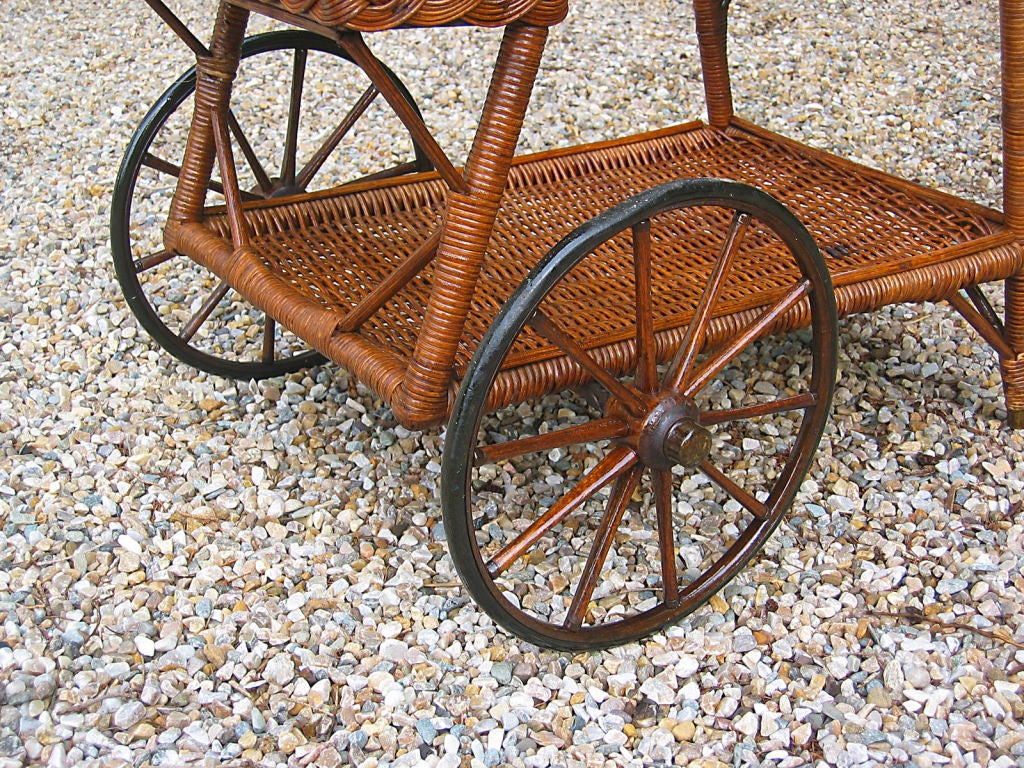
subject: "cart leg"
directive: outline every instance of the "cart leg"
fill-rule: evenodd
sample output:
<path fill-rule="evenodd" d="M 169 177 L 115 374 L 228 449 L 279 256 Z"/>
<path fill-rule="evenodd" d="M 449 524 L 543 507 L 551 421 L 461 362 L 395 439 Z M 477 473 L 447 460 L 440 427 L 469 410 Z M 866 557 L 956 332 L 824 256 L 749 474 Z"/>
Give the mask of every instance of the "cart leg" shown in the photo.
<path fill-rule="evenodd" d="M 1024 100 L 1021 96 L 1020 84 L 1024 81 L 1024 27 L 1019 20 L 1024 17 L 1024 0 L 1000 0 L 1000 24 L 1002 100 L 1003 169 L 1003 208 L 1007 225 L 1017 233 L 1019 239 L 1024 231 Z M 1009 425 L 1013 428 L 1024 428 L 1024 272 L 1005 280 L 1005 310 L 1004 337 L 1012 354 L 1001 354 L 1001 368 Z"/>
<path fill-rule="evenodd" d="M 1018 275 L 1005 280 L 1005 332 L 1008 343 L 1017 353 L 1015 357 L 1001 357 L 1001 371 L 1005 395 L 1009 426 L 1014 429 L 1024 429 L 1024 352 L 1020 352 L 1024 347 L 1024 275 Z"/>
<path fill-rule="evenodd" d="M 473 293 L 490 237 L 543 52 L 548 29 L 515 22 L 506 28 L 477 133 L 464 171 L 467 193 L 451 191 L 445 214 L 446 223 L 439 247 L 431 295 L 415 350 L 403 384 L 403 391 L 393 404 L 396 417 L 405 425 L 420 428 L 434 424 L 448 412 L 453 363 L 462 337 L 462 331 L 471 306 Z"/>
<path fill-rule="evenodd" d="M 1024 281 L 1009 279 L 1005 282 L 1006 296 L 1006 323 L 1002 321 L 978 285 L 969 286 L 949 296 L 948 301 L 960 314 L 993 348 L 999 356 L 1009 425 L 1013 428 L 1021 428 L 1024 424 L 1024 355 L 1016 351 L 1022 349 L 1021 342 L 1024 337 L 1021 332 L 1024 324 Z"/>
<path fill-rule="evenodd" d="M 215 157 L 214 112 L 226 113 L 230 98 L 231 86 L 239 64 L 242 43 L 249 15 L 247 10 L 222 1 L 219 8 L 210 47 L 211 57 L 198 57 L 194 116 L 187 143 L 181 171 L 169 218 L 170 222 L 198 221 L 202 218 Z M 174 250 L 173 243 L 167 243 L 169 249 Z"/>
<path fill-rule="evenodd" d="M 717 127 L 727 127 L 733 116 L 733 108 L 727 54 L 727 28 L 728 0 L 694 0 L 694 7 L 708 118 L 711 125 Z"/>

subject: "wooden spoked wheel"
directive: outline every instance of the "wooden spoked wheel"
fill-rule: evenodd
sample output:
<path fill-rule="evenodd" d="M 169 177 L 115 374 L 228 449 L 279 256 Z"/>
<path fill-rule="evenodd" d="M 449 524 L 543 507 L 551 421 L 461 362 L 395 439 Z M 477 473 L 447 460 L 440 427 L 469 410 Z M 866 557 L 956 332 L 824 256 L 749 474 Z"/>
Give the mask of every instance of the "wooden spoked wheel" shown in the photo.
<path fill-rule="evenodd" d="M 809 233 L 783 205 L 757 189 L 721 180 L 686 180 L 654 188 L 602 214 L 564 239 L 530 274 L 503 307 L 468 368 L 447 432 L 442 481 L 444 521 L 450 554 L 468 590 L 495 621 L 513 633 L 538 644 L 563 649 L 604 647 L 644 636 L 692 612 L 732 578 L 764 544 L 792 502 L 809 467 L 827 419 L 835 380 L 836 308 L 827 269 Z M 559 380 L 587 381 L 583 394 L 556 394 L 493 410 L 504 376 L 533 381 L 547 365 L 557 368 Z M 770 274 L 754 283 L 759 300 L 744 294 L 755 274 Z M 809 317 L 809 329 L 780 333 Z"/>
<path fill-rule="evenodd" d="M 323 361 L 323 357 L 235 292 L 227 283 L 187 257 L 164 249 L 162 233 L 180 169 L 193 109 L 196 75 L 193 67 L 176 80 L 149 111 L 132 138 L 115 182 L 111 221 L 111 247 L 117 277 L 126 300 L 143 327 L 162 346 L 181 361 L 211 373 L 241 379 L 258 379 L 289 373 Z M 291 30 L 256 35 L 244 41 L 238 74 L 232 89 L 229 123 L 243 196 L 250 200 L 285 197 L 354 182 L 430 169 L 430 163 L 361 69 L 333 41 L 307 32 Z M 223 205 L 222 186 L 216 171 L 207 196 L 207 206 Z M 406 88 L 388 71 L 411 105 L 416 106 Z"/>

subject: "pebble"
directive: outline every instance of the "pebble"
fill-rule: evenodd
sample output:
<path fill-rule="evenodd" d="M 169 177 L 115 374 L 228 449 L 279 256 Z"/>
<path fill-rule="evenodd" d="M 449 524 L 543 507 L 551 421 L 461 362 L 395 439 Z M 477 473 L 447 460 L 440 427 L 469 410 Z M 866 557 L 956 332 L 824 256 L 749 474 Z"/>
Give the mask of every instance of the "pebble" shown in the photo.
<path fill-rule="evenodd" d="M 675 726 L 672 730 L 673 735 L 677 741 L 682 742 L 692 741 L 696 733 L 696 726 L 693 721 L 684 721 Z"/>
<path fill-rule="evenodd" d="M 893 697 L 885 687 L 878 685 L 869 689 L 866 699 L 868 703 L 880 709 L 887 709 L 892 706 Z"/>
<path fill-rule="evenodd" d="M 138 636 L 134 638 L 134 643 L 139 653 L 145 657 L 152 657 L 156 652 L 155 644 L 152 639 L 144 636 Z"/>
<path fill-rule="evenodd" d="M 733 723 L 733 727 L 736 731 L 745 736 L 753 736 L 758 733 L 760 722 L 758 716 L 753 712 L 746 712 Z"/>
<path fill-rule="evenodd" d="M 260 733 L 266 730 L 267 726 L 267 722 L 262 712 L 257 708 L 253 708 L 251 714 L 251 725 L 254 732 Z"/>
<path fill-rule="evenodd" d="M 140 702 L 127 702 L 119 707 L 113 715 L 111 721 L 113 726 L 122 730 L 128 730 L 141 721 L 146 717 L 146 706 Z"/>
<path fill-rule="evenodd" d="M 673 703 L 677 694 L 673 688 L 661 681 L 651 678 L 644 682 L 640 687 L 640 692 L 657 704 L 665 706 Z"/>
<path fill-rule="evenodd" d="M 267 681 L 277 686 L 282 687 L 293 681 L 295 674 L 295 665 L 293 660 L 287 656 L 279 654 L 273 657 L 268 661 L 264 670 L 264 676 Z"/>
<path fill-rule="evenodd" d="M 400 428 L 379 398 L 334 366 L 317 367 L 263 382 L 230 381 L 180 365 L 140 331 L 111 275 L 108 220 L 119 155 L 148 107 L 193 60 L 141 2 L 69 5 L 56 14 L 45 4 L 11 0 L 2 35 L 0 191 L 0 765 L 77 766 L 235 764 L 388 767 L 730 765 L 1024 765 L 1023 643 L 1024 441 L 1004 428 L 997 360 L 946 305 L 898 305 L 841 322 L 839 380 L 831 421 L 793 508 L 765 550 L 704 609 L 639 643 L 589 653 L 556 653 L 508 635 L 469 600 L 446 553 L 438 496 L 443 431 Z M 997 8 L 992 3 L 959 3 L 926 19 L 905 0 L 883 6 L 822 0 L 819 8 L 784 0 L 769 6 L 732 4 L 732 71 L 742 117 L 853 158 L 993 205 L 999 201 Z M 606 139 L 700 115 L 698 57 L 686 4 L 670 9 L 677 19 L 618 0 L 577 0 L 566 23 L 554 30 L 520 144 L 524 152 Z M 446 150 L 463 159 L 499 37 L 496 32 L 441 29 L 366 36 L 376 53 L 407 81 Z M 629 566 L 627 541 L 658 544 L 641 531 L 615 542 L 618 565 L 607 584 L 630 575 L 639 602 L 657 586 Z M 776 397 L 790 385 L 781 377 L 729 381 L 722 396 Z M 558 447 L 538 493 L 557 494 L 575 457 Z M 172 6 L 207 39 L 211 3 L 181 0 Z M 761 462 L 766 441 L 744 434 L 736 442 Z M 699 568 L 702 550 L 695 544 L 680 548 L 681 564 Z M 561 400 L 549 411 L 563 420 L 575 413 Z M 777 360 L 790 354 L 784 343 L 763 351 Z"/>
<path fill-rule="evenodd" d="M 323 706 L 330 699 L 332 687 L 331 682 L 327 677 L 318 681 L 311 686 L 307 695 L 307 701 L 310 707 L 315 709 Z"/>
<path fill-rule="evenodd" d="M 796 747 L 801 747 L 807 744 L 813 734 L 813 730 L 810 724 L 805 722 L 795 726 L 791 731 L 791 741 Z"/>
<path fill-rule="evenodd" d="M 744 653 L 756 649 L 758 644 L 749 628 L 743 627 L 737 629 L 733 637 L 733 650 L 738 653 Z"/>
<path fill-rule="evenodd" d="M 970 586 L 969 582 L 963 579 L 955 578 L 948 578 L 939 581 L 935 588 L 936 593 L 940 595 L 952 595 L 964 591 Z"/>
<path fill-rule="evenodd" d="M 927 670 L 923 665 L 912 662 L 907 662 L 903 668 L 903 672 L 906 683 L 915 688 L 922 689 L 931 684 L 931 678 Z"/>
<path fill-rule="evenodd" d="M 491 669 L 491 674 L 500 685 L 507 685 L 511 682 L 513 670 L 512 664 L 506 661 L 502 661 L 493 665 Z"/>

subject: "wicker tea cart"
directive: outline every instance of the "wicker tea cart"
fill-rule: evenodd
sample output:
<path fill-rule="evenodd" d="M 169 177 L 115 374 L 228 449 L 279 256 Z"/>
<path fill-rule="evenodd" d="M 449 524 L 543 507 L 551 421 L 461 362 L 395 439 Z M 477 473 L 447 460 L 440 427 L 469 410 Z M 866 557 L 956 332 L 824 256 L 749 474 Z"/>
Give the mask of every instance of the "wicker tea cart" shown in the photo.
<path fill-rule="evenodd" d="M 129 147 L 117 181 L 112 214 L 112 245 L 119 282 L 140 323 L 174 356 L 208 372 L 240 378 L 274 377 L 330 358 L 379 394 L 410 429 L 448 423 L 442 471 L 443 516 L 449 551 L 468 590 L 497 623 L 523 638 L 558 648 L 600 647 L 640 637 L 689 613 L 729 581 L 764 544 L 793 500 L 825 427 L 836 375 L 837 317 L 899 301 L 947 300 L 999 354 L 1010 424 L 1024 427 L 1024 117 L 1024 0 L 1002 0 L 1005 184 L 1003 213 L 885 175 L 770 133 L 734 116 L 726 54 L 727 1 L 694 0 L 708 120 L 598 144 L 514 157 L 549 28 L 566 15 L 566 0 L 221 0 L 209 47 L 198 40 L 161 0 L 146 1 L 196 54 L 197 65 L 172 84 L 144 119 Z M 436 25 L 502 26 L 503 38 L 471 151 L 461 167 L 448 158 L 425 125 L 411 93 L 366 44 L 373 31 Z M 1005 279 L 1005 320 L 997 315 L 978 285 Z M 245 38 L 254 11 L 285 23 L 288 29 Z M 260 124 L 264 106 L 273 98 L 283 102 L 283 125 Z M 394 141 L 376 139 L 376 119 L 399 126 Z M 313 117 L 325 124 L 308 147 L 299 137 Z"/>

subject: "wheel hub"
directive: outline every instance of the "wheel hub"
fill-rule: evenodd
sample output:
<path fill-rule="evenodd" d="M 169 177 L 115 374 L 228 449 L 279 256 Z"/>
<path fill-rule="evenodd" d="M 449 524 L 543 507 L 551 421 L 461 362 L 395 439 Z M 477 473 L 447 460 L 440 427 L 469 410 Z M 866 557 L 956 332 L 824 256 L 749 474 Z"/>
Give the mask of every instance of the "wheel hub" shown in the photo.
<path fill-rule="evenodd" d="M 306 191 L 295 184 L 284 184 L 282 180 L 278 179 L 273 179 L 273 187 L 271 192 L 267 195 L 267 199 L 281 198 L 302 194 Z"/>
<path fill-rule="evenodd" d="M 689 469 L 697 467 L 709 457 L 712 446 L 711 433 L 699 423 L 699 411 L 691 401 L 677 399 L 673 396 L 668 396 L 657 403 L 649 412 L 641 427 L 637 443 L 638 453 L 642 461 L 649 466 L 664 470 L 679 465 Z"/>

